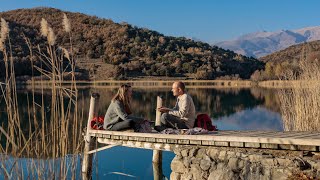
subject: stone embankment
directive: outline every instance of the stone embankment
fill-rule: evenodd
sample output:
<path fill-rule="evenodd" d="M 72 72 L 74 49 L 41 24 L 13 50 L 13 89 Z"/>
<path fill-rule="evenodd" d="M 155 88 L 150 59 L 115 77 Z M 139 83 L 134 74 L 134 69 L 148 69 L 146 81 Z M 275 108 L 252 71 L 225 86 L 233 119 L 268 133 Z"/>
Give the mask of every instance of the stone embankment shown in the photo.
<path fill-rule="evenodd" d="M 320 154 L 309 152 L 269 150 L 242 149 L 240 148 L 226 148 L 184 147 L 173 150 L 176 155 L 171 164 L 172 172 L 170 176 L 170 180 L 199 180 L 203 179 L 214 180 L 235 180 L 239 179 L 248 180 L 256 180 L 263 179 L 270 180 L 295 179 L 300 176 L 303 179 L 320 179 Z"/>

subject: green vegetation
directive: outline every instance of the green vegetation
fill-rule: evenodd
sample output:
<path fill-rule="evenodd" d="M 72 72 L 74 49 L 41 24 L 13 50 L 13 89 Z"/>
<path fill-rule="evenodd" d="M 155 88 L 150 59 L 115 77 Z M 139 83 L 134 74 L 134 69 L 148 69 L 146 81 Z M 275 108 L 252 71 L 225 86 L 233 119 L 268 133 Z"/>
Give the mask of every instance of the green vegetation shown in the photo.
<path fill-rule="evenodd" d="M 76 73 L 77 79 L 92 79 L 101 80 L 110 78 L 123 79 L 141 76 L 159 76 L 182 77 L 188 77 L 196 79 L 215 79 L 219 77 L 224 77 L 234 79 L 248 79 L 254 71 L 262 69 L 265 64 L 255 59 L 243 56 L 227 50 L 201 42 L 197 42 L 183 37 L 170 37 L 148 29 L 135 27 L 126 23 L 118 24 L 109 19 L 103 19 L 78 13 L 65 12 L 72 23 L 71 32 L 73 47 L 72 55 L 76 58 Z M 31 57 L 29 50 L 24 39 L 25 35 L 30 41 L 34 52 L 38 47 L 34 45 L 39 44 L 39 49 L 45 49 L 47 41 L 40 35 L 40 23 L 42 18 L 45 18 L 57 35 L 56 42 L 64 47 L 70 47 L 70 43 L 69 39 L 63 35 L 61 19 L 63 18 L 63 12 L 59 10 L 50 8 L 36 8 L 32 9 L 21 9 L 0 13 L 0 16 L 9 22 L 11 36 L 15 37 L 12 41 L 12 49 L 14 61 L 16 65 L 16 75 L 19 76 L 31 75 L 31 58 L 35 66 L 39 67 L 41 61 L 36 56 Z M 4 77 L 4 66 L 2 60 L 0 63 L 0 77 Z M 35 71 L 35 75 L 40 75 L 39 71 Z M 0 60 L 4 58 L 0 54 Z"/>

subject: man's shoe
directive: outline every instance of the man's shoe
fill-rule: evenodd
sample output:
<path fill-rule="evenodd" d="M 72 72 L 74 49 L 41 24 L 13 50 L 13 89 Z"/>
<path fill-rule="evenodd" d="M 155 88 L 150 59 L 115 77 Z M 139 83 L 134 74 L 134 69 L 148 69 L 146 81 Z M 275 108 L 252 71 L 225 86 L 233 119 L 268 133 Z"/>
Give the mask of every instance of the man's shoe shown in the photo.
<path fill-rule="evenodd" d="M 161 126 L 155 126 L 154 129 L 159 132 L 160 132 L 166 129 L 166 127 L 159 125 Z"/>

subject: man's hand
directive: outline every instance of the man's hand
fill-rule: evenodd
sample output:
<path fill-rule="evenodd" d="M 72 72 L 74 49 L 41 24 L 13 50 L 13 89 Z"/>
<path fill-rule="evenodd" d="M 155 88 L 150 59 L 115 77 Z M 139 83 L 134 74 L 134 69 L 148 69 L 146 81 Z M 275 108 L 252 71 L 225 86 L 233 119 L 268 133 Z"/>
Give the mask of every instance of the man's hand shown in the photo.
<path fill-rule="evenodd" d="M 166 113 L 170 111 L 170 109 L 166 107 L 161 107 L 157 109 L 159 111 L 163 113 Z"/>

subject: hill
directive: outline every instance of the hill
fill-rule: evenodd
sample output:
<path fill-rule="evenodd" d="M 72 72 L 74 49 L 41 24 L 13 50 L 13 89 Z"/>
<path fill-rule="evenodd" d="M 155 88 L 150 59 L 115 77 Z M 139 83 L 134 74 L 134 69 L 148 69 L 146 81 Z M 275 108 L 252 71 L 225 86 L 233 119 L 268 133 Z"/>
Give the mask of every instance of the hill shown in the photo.
<path fill-rule="evenodd" d="M 11 42 L 13 46 L 13 54 L 16 65 L 16 76 L 23 76 L 31 74 L 30 65 L 30 53 L 23 37 L 28 37 L 33 45 L 40 44 L 40 48 L 45 46 L 45 38 L 41 36 L 40 29 L 40 23 L 42 18 L 46 19 L 55 33 L 57 37 L 56 41 L 58 45 L 65 47 L 70 47 L 69 36 L 63 31 L 62 22 L 64 12 L 71 22 L 71 33 L 73 45 L 73 54 L 76 59 L 79 78 L 100 80 L 113 78 L 120 79 L 147 76 L 189 77 L 199 79 L 212 79 L 225 76 L 230 77 L 238 77 L 246 79 L 256 70 L 263 68 L 264 64 L 256 59 L 243 56 L 227 50 L 201 42 L 181 37 L 170 37 L 149 29 L 136 27 L 126 23 L 116 23 L 109 19 L 100 18 L 79 13 L 65 12 L 57 9 L 49 8 L 34 8 L 30 9 L 19 9 L 0 13 L 0 17 L 5 19 L 9 23 Z M 3 61 L 0 65 L 0 76 L 4 77 L 3 65 Z M 37 58 L 34 64 L 39 65 Z M 2 54 L 0 54 L 0 59 L 2 59 Z"/>
<path fill-rule="evenodd" d="M 317 58 L 320 59 L 320 41 L 311 41 L 313 42 L 304 43 L 296 45 L 291 46 L 285 49 L 260 58 L 258 59 L 264 62 L 270 62 L 268 61 L 275 62 L 280 62 L 287 61 L 291 61 L 291 62 L 300 60 L 303 56 L 307 56 L 308 59 L 313 59 Z"/>
<path fill-rule="evenodd" d="M 298 77 L 302 71 L 301 66 L 302 62 L 307 64 L 312 63 L 313 65 L 317 65 L 320 59 L 320 41 L 314 41 L 305 43 L 291 46 L 285 49 L 271 54 L 258 59 L 265 63 L 265 70 L 258 70 L 252 75 L 251 79 L 256 80 L 270 80 L 285 79 L 293 75 Z"/>
<path fill-rule="evenodd" d="M 313 27 L 309 27 L 295 30 L 284 30 L 273 32 L 269 32 L 265 31 L 261 32 L 256 32 L 244 35 L 234 40 L 221 42 L 214 44 L 220 47 L 231 50 L 243 55 L 255 57 L 262 57 L 280 50 L 282 50 L 290 46 L 306 42 L 312 42 L 310 41 L 320 40 L 320 26 Z"/>

